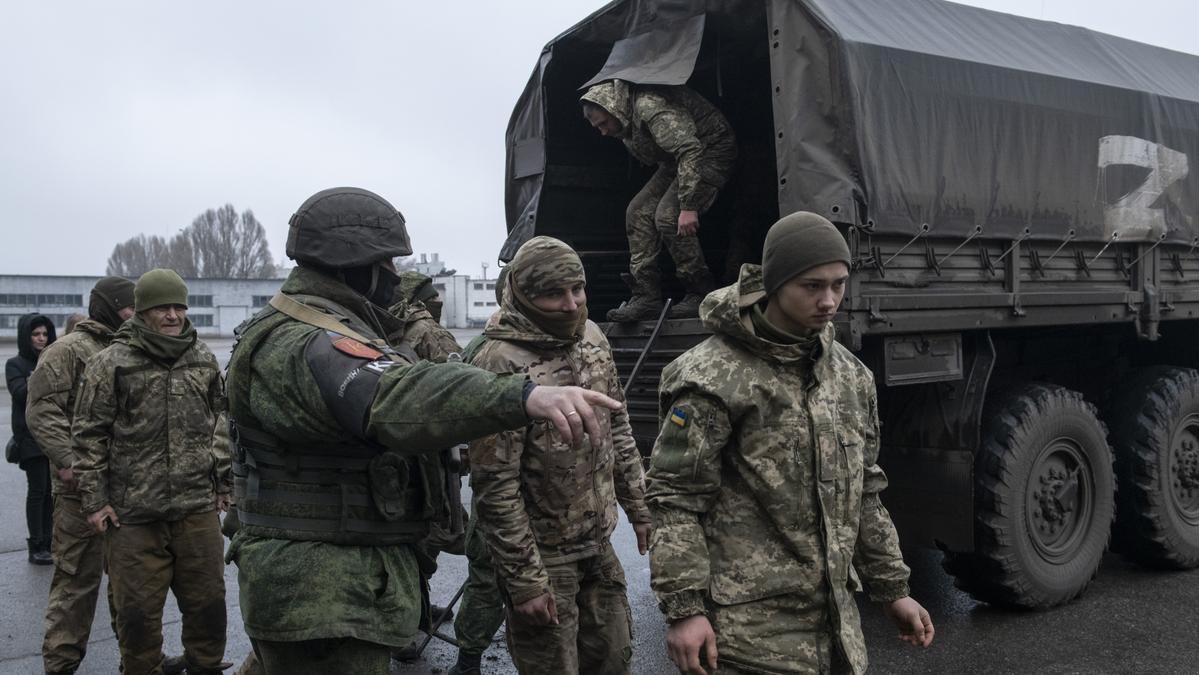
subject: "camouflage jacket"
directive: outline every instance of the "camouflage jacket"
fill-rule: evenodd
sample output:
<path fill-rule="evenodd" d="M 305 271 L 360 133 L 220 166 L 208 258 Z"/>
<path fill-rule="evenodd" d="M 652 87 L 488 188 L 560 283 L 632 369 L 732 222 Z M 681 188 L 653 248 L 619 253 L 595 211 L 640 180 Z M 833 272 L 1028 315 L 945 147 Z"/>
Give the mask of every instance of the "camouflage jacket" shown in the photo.
<path fill-rule="evenodd" d="M 323 329 L 286 317 L 269 317 L 270 307 L 241 332 L 228 373 L 229 408 L 234 420 L 251 423 L 286 444 L 313 449 L 325 444 L 334 449 L 354 442 L 405 455 L 431 453 L 470 439 L 528 423 L 523 404 L 524 377 L 500 377 L 463 364 L 410 363 L 350 355 L 323 349 L 340 340 Z M 369 546 L 342 545 L 255 535 L 243 526 L 232 542 L 227 558 L 239 565 L 243 617 L 247 634 L 256 639 L 289 641 L 348 637 L 400 647 L 416 632 L 420 613 L 420 572 L 411 544 Z M 400 334 L 400 320 L 370 304 L 342 283 L 304 268 L 295 268 L 282 287 L 282 292 L 292 297 L 314 296 L 336 303 L 351 313 L 343 322 L 368 337 Z M 330 355 L 325 367 L 316 368 L 308 356 L 321 350 Z M 340 382 L 347 385 L 342 397 L 336 393 Z M 368 388 L 351 391 L 369 381 Z"/>
<path fill-rule="evenodd" d="M 719 110 L 698 93 L 686 86 L 659 86 L 619 83 L 610 95 L 600 92 L 596 95 L 589 94 L 583 99 L 595 101 L 616 117 L 624 127 L 621 137 L 626 147 L 635 158 L 644 163 L 674 165 L 677 169 L 679 207 L 684 210 L 701 210 L 712 201 L 712 195 L 728 177 L 712 173 L 724 170 L 736 155 L 735 135 L 729 122 Z"/>
<path fill-rule="evenodd" d="M 618 500 L 631 522 L 648 522 L 641 460 L 624 410 L 607 416 L 596 409 L 604 433 L 601 439 L 587 438 L 578 450 L 563 442 L 549 422 L 537 422 L 525 428 L 479 439 L 470 444 L 471 481 L 478 525 L 484 533 L 498 573 L 514 603 L 524 602 L 551 589 L 545 565 L 561 564 L 598 554 L 618 522 L 616 507 Z M 506 308 L 493 315 L 485 329 L 486 340 L 470 362 L 492 372 L 526 374 L 536 383 L 552 385 L 578 385 L 623 400 L 608 342 L 597 326 L 589 321 L 581 339 L 569 345 L 537 331 L 528 320 L 512 320 L 513 311 Z"/>
<path fill-rule="evenodd" d="M 789 593 L 826 594 L 832 629 L 857 672 L 867 666 L 864 645 L 854 597 L 860 574 L 873 601 L 888 601 L 907 596 L 909 571 L 902 561 L 895 529 L 878 496 L 888 481 L 876 463 L 879 437 L 875 386 L 871 372 L 835 340 L 832 325 L 822 331 L 816 348 L 770 343 L 756 336 L 747 310 L 765 297 L 758 265 L 744 265 L 738 283 L 711 293 L 701 305 L 701 319 L 716 334 L 677 359 L 664 370 L 660 391 L 661 428 L 648 473 L 647 499 L 655 522 L 651 547 L 651 584 L 669 620 L 704 613 L 706 603 L 732 605 Z"/>
<path fill-rule="evenodd" d="M 100 351 L 86 364 L 75 403 L 72 431 L 82 510 L 90 514 L 109 504 L 123 523 L 143 523 L 162 520 L 172 521 L 215 509 L 215 495 L 232 491 L 231 462 L 226 433 L 222 430 L 225 405 L 221 375 L 217 361 L 204 343 L 198 340 L 170 366 L 152 358 L 133 344 L 123 331 L 118 331 L 110 346 Z"/>
<path fill-rule="evenodd" d="M 461 353 L 462 349 L 450 332 L 437 321 L 423 303 L 416 301 L 399 303 L 388 310 L 403 323 L 402 334 L 398 343 L 410 347 L 421 359 L 438 363 L 445 363 L 453 353 Z"/>
<path fill-rule="evenodd" d="M 71 427 L 78 388 L 87 362 L 111 343 L 113 331 L 102 323 L 90 318 L 78 323 L 73 332 L 64 336 L 45 349 L 38 362 L 38 366 L 29 379 L 29 393 L 27 407 L 27 423 L 40 447 L 56 469 L 73 467 L 76 457 L 72 444 Z M 77 491 L 68 494 L 56 471 L 51 473 L 54 494 L 78 497 Z"/>

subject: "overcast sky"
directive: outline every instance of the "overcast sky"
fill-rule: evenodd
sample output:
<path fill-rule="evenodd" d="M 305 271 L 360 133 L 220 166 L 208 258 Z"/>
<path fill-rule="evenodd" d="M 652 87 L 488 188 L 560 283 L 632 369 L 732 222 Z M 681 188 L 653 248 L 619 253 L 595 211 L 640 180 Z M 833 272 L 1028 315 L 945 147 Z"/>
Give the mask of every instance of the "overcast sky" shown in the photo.
<path fill-rule="evenodd" d="M 5 1 L 0 37 L 0 273 L 102 274 L 113 245 L 139 233 L 172 235 L 206 209 L 232 203 L 239 211 L 251 208 L 267 230 L 273 255 L 283 260 L 288 216 L 312 192 L 335 185 L 356 185 L 380 192 L 405 213 L 416 252 L 438 252 L 462 273 L 479 274 L 482 261 L 492 265 L 505 234 L 503 211 L 503 134 L 512 108 L 545 42 L 604 4 L 596 0 L 506 0 L 502 2 L 347 2 L 219 0 L 200 2 L 57 0 Z M 1199 52 L 1199 8 L 1185 0 L 973 0 L 965 4 L 1086 27 L 1190 53 Z"/>

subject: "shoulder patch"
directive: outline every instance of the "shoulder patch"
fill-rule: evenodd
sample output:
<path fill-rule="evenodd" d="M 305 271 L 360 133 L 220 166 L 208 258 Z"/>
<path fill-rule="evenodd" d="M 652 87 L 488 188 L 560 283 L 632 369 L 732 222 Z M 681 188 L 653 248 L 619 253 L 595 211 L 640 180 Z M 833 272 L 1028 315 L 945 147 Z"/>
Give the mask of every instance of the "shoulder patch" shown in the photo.
<path fill-rule="evenodd" d="M 343 353 L 353 357 L 369 360 L 374 360 L 383 356 L 382 352 L 359 341 L 329 331 L 328 333 L 334 348 Z"/>
<path fill-rule="evenodd" d="M 669 422 L 679 427 L 686 427 L 688 419 L 687 413 L 679 407 L 674 407 L 671 411 L 668 417 Z"/>

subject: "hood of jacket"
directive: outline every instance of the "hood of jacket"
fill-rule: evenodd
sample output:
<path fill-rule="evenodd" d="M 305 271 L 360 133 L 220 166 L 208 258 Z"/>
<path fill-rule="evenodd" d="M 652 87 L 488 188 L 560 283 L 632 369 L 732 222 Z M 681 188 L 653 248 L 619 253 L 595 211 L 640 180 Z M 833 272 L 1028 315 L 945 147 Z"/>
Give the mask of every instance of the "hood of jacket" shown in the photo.
<path fill-rule="evenodd" d="M 818 362 L 828 353 L 835 336 L 835 329 L 831 323 L 822 330 L 819 336 L 819 348 L 814 351 L 805 343 L 785 345 L 766 340 L 758 336 L 754 329 L 751 316 L 752 307 L 767 297 L 763 282 L 761 266 L 752 264 L 743 264 L 737 282 L 712 292 L 702 301 L 699 314 L 704 325 L 713 332 L 733 341 L 760 358 L 785 365 Z"/>
<path fill-rule="evenodd" d="M 622 80 L 614 80 L 593 85 L 580 99 L 594 104 L 604 109 L 621 123 L 622 129 L 618 137 L 624 138 L 629 135 L 632 116 L 633 98 L 629 83 Z"/>
<path fill-rule="evenodd" d="M 43 314 L 28 314 L 20 317 L 18 321 L 17 332 L 18 352 L 20 356 L 31 361 L 36 361 L 39 354 L 33 350 L 31 335 L 33 329 L 39 325 L 46 325 L 48 336 L 47 347 L 56 340 L 56 330 L 52 321 Z"/>

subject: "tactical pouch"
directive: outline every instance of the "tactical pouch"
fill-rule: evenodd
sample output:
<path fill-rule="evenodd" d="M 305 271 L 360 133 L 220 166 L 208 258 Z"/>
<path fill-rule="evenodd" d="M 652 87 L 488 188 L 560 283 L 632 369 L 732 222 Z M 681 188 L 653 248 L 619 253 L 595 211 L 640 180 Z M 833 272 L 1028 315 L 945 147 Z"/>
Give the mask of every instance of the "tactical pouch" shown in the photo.
<path fill-rule="evenodd" d="M 384 452 L 370 461 L 368 471 L 371 499 L 376 509 L 383 519 L 390 522 L 398 521 L 405 515 L 408 499 L 410 476 L 408 462 L 402 457 L 393 452 Z"/>

